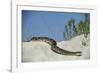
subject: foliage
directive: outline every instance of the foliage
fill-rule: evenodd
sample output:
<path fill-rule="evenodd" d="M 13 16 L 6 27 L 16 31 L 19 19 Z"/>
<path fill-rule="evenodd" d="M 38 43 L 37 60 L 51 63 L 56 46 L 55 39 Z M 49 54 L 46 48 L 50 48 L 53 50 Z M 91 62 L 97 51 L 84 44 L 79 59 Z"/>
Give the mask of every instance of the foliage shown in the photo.
<path fill-rule="evenodd" d="M 64 40 L 67 40 L 66 34 L 67 33 L 63 32 Z"/>
<path fill-rule="evenodd" d="M 85 18 L 83 22 L 83 20 L 80 20 L 80 21 L 77 25 L 76 27 L 75 21 L 76 20 L 71 18 L 65 26 L 64 25 L 65 31 L 63 32 L 63 36 L 65 40 L 68 40 L 76 36 L 83 34 L 84 35 L 84 39 L 81 41 L 83 46 L 87 46 L 87 40 L 86 42 L 87 38 L 87 37 L 90 32 L 90 15 L 86 13 L 85 12 L 84 17 Z"/>
<path fill-rule="evenodd" d="M 66 41 L 67 40 L 68 40 L 72 38 L 74 37 L 72 36 L 76 36 L 77 32 L 77 29 L 75 25 L 75 20 L 73 19 L 71 19 L 69 20 L 67 25 L 65 25 L 65 32 L 64 30 L 63 35 L 65 40 L 65 33 L 67 37 Z"/>
<path fill-rule="evenodd" d="M 84 37 L 81 42 L 81 43 L 83 47 L 88 46 L 88 41 L 90 40 L 86 37 Z"/>
<path fill-rule="evenodd" d="M 81 35 L 79 34 L 84 34 L 86 36 L 89 32 L 89 26 L 87 25 L 86 24 L 84 21 L 80 21 L 79 25 L 78 26 L 78 34 Z"/>

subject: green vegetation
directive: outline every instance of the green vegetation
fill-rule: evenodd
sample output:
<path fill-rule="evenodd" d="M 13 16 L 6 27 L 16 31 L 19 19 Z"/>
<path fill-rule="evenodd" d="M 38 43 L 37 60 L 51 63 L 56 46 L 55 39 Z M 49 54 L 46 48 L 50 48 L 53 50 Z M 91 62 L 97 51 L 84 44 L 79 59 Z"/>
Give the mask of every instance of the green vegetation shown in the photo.
<path fill-rule="evenodd" d="M 81 35 L 82 33 L 84 35 L 84 39 L 82 40 L 82 44 L 83 46 L 87 46 L 87 40 L 86 42 L 89 32 L 90 34 L 90 18 L 89 14 L 85 13 L 84 16 L 85 18 L 83 22 L 83 20 L 79 20 L 81 21 L 77 24 L 75 24 L 75 19 L 72 19 L 72 17 L 64 27 L 65 31 L 64 30 L 63 35 L 65 40 L 69 40 L 74 37 L 77 36 Z"/>

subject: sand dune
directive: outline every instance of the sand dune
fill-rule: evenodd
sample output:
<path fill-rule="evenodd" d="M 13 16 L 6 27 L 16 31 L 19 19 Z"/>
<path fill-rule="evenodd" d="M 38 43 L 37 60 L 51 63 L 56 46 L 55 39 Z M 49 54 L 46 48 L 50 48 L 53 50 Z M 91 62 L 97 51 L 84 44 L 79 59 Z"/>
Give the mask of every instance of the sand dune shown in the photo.
<path fill-rule="evenodd" d="M 45 61 L 58 61 L 62 60 L 60 61 L 65 60 L 76 60 L 89 59 L 90 57 L 89 42 L 87 42 L 88 44 L 88 46 L 84 47 L 82 46 L 81 41 L 84 37 L 83 36 L 83 35 L 79 36 L 78 36 L 68 41 L 64 41 L 60 42 L 57 43 L 57 46 L 61 47 L 63 49 L 74 52 L 77 51 L 82 51 L 82 56 L 71 56 L 61 55 L 56 53 L 51 50 L 51 46 L 44 42 L 38 42 L 40 41 L 36 42 L 31 41 L 29 42 L 23 42 L 22 45 L 22 62 L 30 62 Z"/>

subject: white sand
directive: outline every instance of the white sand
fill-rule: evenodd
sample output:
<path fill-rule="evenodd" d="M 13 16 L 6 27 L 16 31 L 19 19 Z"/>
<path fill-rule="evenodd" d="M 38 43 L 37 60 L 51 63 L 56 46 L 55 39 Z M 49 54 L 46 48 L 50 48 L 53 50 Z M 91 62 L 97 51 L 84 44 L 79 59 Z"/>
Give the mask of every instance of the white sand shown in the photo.
<path fill-rule="evenodd" d="M 82 51 L 82 56 L 78 57 L 80 56 L 71 56 L 61 55 L 56 53 L 51 50 L 51 46 L 44 42 L 38 42 L 40 41 L 36 42 L 23 42 L 22 45 L 22 49 L 23 47 L 22 52 L 22 61 L 24 62 L 28 62 L 43 61 L 51 61 L 66 60 L 74 60 L 89 59 L 90 58 L 90 54 L 89 51 L 90 53 L 89 46 L 85 47 L 82 46 L 81 41 L 83 39 L 83 35 L 79 36 L 78 36 L 68 41 L 66 41 L 58 42 L 57 45 L 63 49 L 74 52 L 75 51 Z"/>

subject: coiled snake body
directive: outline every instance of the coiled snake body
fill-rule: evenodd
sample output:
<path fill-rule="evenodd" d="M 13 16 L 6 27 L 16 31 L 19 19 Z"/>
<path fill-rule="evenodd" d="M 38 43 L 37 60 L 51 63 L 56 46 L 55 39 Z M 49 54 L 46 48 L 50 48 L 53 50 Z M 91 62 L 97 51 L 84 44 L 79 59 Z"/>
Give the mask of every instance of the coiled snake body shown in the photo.
<path fill-rule="evenodd" d="M 30 41 L 41 41 L 45 42 L 50 45 L 51 45 L 51 50 L 56 53 L 63 55 L 78 56 L 81 56 L 81 52 L 79 51 L 75 52 L 71 52 L 66 50 L 64 50 L 57 46 L 57 44 L 55 40 L 47 37 L 32 37 Z"/>

